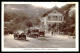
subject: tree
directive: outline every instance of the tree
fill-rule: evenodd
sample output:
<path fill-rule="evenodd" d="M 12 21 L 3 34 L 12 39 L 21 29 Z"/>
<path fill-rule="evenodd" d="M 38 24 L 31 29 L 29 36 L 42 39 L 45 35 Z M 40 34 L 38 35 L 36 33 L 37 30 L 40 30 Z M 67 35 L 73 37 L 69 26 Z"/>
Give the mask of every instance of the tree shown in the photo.
<path fill-rule="evenodd" d="M 30 27 L 32 27 L 32 23 L 28 20 L 27 21 L 26 19 L 25 24 L 30 30 Z"/>
<path fill-rule="evenodd" d="M 6 12 L 5 10 L 4 15 L 4 21 L 9 21 L 17 17 L 17 14 L 12 12 Z"/>
<path fill-rule="evenodd" d="M 61 8 L 61 9 L 64 13 L 64 19 L 67 23 L 68 22 L 69 16 L 69 12 L 71 8 L 72 7 L 76 5 L 74 4 L 68 4 L 62 7 Z"/>
<path fill-rule="evenodd" d="M 72 7 L 76 8 L 74 6 L 75 6 L 75 4 L 68 4 L 68 5 L 64 6 L 61 8 L 63 11 L 64 12 L 64 22 L 66 23 L 62 25 L 66 27 L 63 28 L 64 31 L 71 33 L 73 32 L 74 33 L 75 26 L 74 25 L 75 25 L 75 10 L 72 10 Z M 72 29 L 73 31 L 71 32 Z M 72 27 L 72 25 L 74 26 Z M 70 15 L 71 15 L 71 16 Z M 66 24 L 66 25 L 65 25 Z"/>

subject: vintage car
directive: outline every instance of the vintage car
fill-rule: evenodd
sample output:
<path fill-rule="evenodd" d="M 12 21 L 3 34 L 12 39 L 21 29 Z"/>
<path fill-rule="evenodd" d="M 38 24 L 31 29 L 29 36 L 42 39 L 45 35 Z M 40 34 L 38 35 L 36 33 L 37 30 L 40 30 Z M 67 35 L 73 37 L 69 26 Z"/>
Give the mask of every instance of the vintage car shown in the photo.
<path fill-rule="evenodd" d="M 14 39 L 22 39 L 26 40 L 26 34 L 23 32 L 15 32 L 14 35 Z"/>
<path fill-rule="evenodd" d="M 45 37 L 45 31 L 39 31 L 39 36 Z"/>
<path fill-rule="evenodd" d="M 28 29 L 28 31 L 27 35 L 30 37 L 37 37 L 38 39 L 39 35 L 39 29 L 35 27 L 30 27 L 32 28 Z"/>
<path fill-rule="evenodd" d="M 4 34 L 14 34 L 13 31 L 8 30 L 4 30 Z"/>
<path fill-rule="evenodd" d="M 38 27 L 32 27 L 26 31 L 29 31 L 27 32 L 27 36 L 32 37 L 45 37 L 45 31 L 41 31 Z"/>
<path fill-rule="evenodd" d="M 9 31 L 8 30 L 4 30 L 4 34 L 9 34 Z"/>
<path fill-rule="evenodd" d="M 34 30 L 29 30 L 31 31 L 29 36 L 32 37 L 37 37 L 38 39 L 39 35 L 39 30 L 37 29 L 32 29 Z"/>
<path fill-rule="evenodd" d="M 14 34 L 13 31 L 9 31 L 9 34 Z"/>

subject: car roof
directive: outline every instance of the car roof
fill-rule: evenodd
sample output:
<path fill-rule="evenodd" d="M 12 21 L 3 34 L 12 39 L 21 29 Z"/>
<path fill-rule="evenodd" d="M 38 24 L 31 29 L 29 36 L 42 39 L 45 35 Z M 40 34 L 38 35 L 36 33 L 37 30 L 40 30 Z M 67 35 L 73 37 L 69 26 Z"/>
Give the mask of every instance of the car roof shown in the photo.
<path fill-rule="evenodd" d="M 39 27 L 30 27 L 30 29 L 39 29 Z"/>

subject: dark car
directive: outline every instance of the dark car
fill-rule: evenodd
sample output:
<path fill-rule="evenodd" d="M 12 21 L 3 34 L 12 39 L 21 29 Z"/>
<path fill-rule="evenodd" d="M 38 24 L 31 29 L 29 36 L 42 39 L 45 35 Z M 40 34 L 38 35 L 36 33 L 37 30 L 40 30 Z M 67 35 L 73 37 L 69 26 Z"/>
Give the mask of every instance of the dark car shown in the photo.
<path fill-rule="evenodd" d="M 8 30 L 4 30 L 4 34 L 14 34 L 13 31 Z"/>
<path fill-rule="evenodd" d="M 31 37 L 37 37 L 38 39 L 39 35 L 39 29 L 30 29 L 29 32 L 28 36 Z"/>
<path fill-rule="evenodd" d="M 17 33 L 19 32 L 15 33 L 14 34 L 14 39 L 22 39 L 26 40 L 26 34 L 22 32 L 23 33 Z"/>
<path fill-rule="evenodd" d="M 9 34 L 9 32 L 10 31 L 6 30 L 5 29 L 4 34 Z"/>
<path fill-rule="evenodd" d="M 39 36 L 45 37 L 45 31 L 39 31 Z"/>
<path fill-rule="evenodd" d="M 14 34 L 13 31 L 9 31 L 9 34 Z"/>

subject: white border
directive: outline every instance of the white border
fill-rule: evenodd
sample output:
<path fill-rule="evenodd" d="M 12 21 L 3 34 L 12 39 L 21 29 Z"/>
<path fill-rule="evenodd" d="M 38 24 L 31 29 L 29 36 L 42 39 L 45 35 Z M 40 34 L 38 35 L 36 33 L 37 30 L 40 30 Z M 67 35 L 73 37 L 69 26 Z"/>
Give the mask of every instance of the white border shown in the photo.
<path fill-rule="evenodd" d="M 4 2 L 0 3 L 2 4 L 1 12 L 3 13 L 1 13 L 2 17 L 0 18 L 2 18 L 1 22 L 2 20 L 1 28 L 2 26 L 1 31 L 2 31 L 1 36 L 1 44 L 2 42 L 1 49 L 2 47 L 1 51 L 3 52 L 7 52 L 11 51 L 9 52 L 14 51 L 19 52 L 17 51 L 26 52 L 24 51 L 29 52 L 30 51 L 31 52 L 36 51 L 34 52 L 41 51 L 45 51 L 43 52 L 48 51 L 46 52 L 54 51 L 52 52 L 58 51 L 56 52 L 62 51 L 60 52 L 65 51 L 73 51 L 71 52 L 75 51 L 79 51 L 79 35 L 78 30 L 79 32 L 78 28 L 80 28 L 78 26 L 79 22 L 78 24 L 79 16 L 78 18 L 79 14 L 77 13 L 79 13 L 78 9 L 79 11 L 78 7 L 79 3 L 77 2 L 62 2 L 62 3 L 75 4 L 76 4 L 76 8 L 75 6 L 76 10 L 76 40 L 75 38 L 76 42 L 75 40 L 76 44 L 76 47 L 74 48 L 4 48 L 4 32 L 3 34 L 4 27 L 4 23 L 3 25 L 4 21 L 4 4 L 24 4 L 37 3 L 35 2 Z M 39 1 L 39 3 L 40 3 L 40 2 Z M 47 3 L 47 2 L 46 1 L 46 3 Z M 54 2 L 53 1 L 53 3 L 54 3 Z"/>

